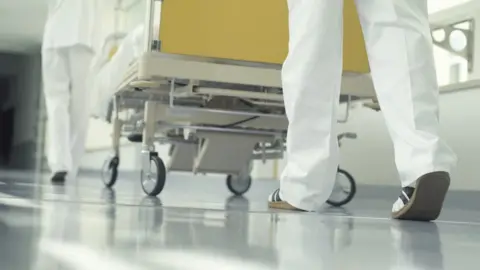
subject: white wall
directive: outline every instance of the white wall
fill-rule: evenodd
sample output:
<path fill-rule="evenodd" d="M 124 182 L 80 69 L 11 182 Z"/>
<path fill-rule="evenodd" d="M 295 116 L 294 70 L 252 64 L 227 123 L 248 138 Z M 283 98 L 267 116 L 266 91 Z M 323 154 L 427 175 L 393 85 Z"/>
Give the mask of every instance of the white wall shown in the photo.
<path fill-rule="evenodd" d="M 119 28 L 116 18 L 116 14 L 115 8 L 116 4 L 116 0 L 101 0 L 100 3 L 101 15 L 102 13 L 101 20 L 102 20 L 99 27 L 98 31 L 100 31 L 100 37 L 105 37 L 110 34 L 114 32 L 118 31 L 118 26 Z M 100 41 L 103 42 L 103 40 Z"/>
<path fill-rule="evenodd" d="M 342 159 L 341 166 L 348 170 L 357 178 L 360 183 L 369 184 L 375 184 L 398 185 L 397 175 L 394 163 L 392 145 L 387 132 L 382 115 L 371 110 L 360 108 L 355 110 L 349 123 L 341 127 L 344 131 L 356 131 L 359 136 L 357 140 L 348 142 L 346 141 L 342 149 Z M 440 102 L 441 110 L 441 125 L 442 135 L 459 157 L 458 167 L 453 174 L 452 189 L 480 190 L 480 172 L 478 168 L 478 154 L 480 150 L 480 144 L 477 139 L 480 135 L 480 108 L 477 103 L 480 98 L 480 89 L 469 92 L 465 92 L 441 96 Z"/>
<path fill-rule="evenodd" d="M 47 12 L 47 0 L 0 0 L 0 51 L 9 52 L 15 52 L 19 53 L 32 52 L 40 43 L 43 31 L 44 23 Z"/>
<path fill-rule="evenodd" d="M 471 1 L 476 1 L 474 0 L 428 0 L 428 5 L 430 14 L 431 13 L 433 13 L 448 9 Z"/>
<path fill-rule="evenodd" d="M 145 1 L 131 0 L 130 1 L 126 1 L 123 5 L 124 9 L 123 16 L 123 21 L 122 28 L 128 30 L 126 31 L 133 29 L 139 25 L 139 24 L 143 24 L 144 22 L 146 3 Z"/>

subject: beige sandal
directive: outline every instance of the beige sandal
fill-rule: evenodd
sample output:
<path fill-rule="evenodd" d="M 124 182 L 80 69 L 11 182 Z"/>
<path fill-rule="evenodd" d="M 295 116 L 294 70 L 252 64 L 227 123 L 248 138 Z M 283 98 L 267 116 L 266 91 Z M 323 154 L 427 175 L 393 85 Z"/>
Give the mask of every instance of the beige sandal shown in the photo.
<path fill-rule="evenodd" d="M 287 210 L 304 211 L 293 206 L 287 202 L 281 199 L 280 194 L 280 189 L 276 189 L 269 197 L 268 203 L 269 207 L 270 208 Z"/>

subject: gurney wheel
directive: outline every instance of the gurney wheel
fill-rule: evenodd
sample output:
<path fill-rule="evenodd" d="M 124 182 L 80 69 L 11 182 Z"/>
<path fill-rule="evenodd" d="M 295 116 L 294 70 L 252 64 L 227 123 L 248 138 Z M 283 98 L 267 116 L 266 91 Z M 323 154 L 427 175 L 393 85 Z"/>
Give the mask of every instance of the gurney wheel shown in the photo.
<path fill-rule="evenodd" d="M 150 167 L 148 172 L 142 169 L 141 174 L 141 183 L 143 191 L 149 196 L 156 196 L 161 193 L 164 187 L 166 179 L 166 168 L 162 159 L 155 153 L 150 154 Z"/>
<path fill-rule="evenodd" d="M 356 184 L 354 179 L 352 175 L 346 171 L 338 168 L 335 186 L 330 197 L 327 201 L 328 204 L 335 207 L 339 207 L 344 205 L 348 203 L 352 200 L 356 193 Z"/>
<path fill-rule="evenodd" d="M 104 165 L 102 169 L 102 179 L 106 187 L 110 188 L 114 186 L 117 180 L 118 175 L 119 157 L 115 156 L 106 160 Z"/>
<path fill-rule="evenodd" d="M 250 175 L 245 176 L 237 175 L 228 175 L 226 179 L 227 186 L 230 191 L 235 195 L 240 196 L 246 193 L 250 188 L 252 183 L 252 179 Z"/>

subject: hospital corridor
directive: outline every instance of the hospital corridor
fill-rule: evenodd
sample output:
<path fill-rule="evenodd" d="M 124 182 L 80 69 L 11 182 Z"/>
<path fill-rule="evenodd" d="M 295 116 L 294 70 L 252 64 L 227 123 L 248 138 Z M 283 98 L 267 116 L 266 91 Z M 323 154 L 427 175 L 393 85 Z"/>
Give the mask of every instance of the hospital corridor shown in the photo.
<path fill-rule="evenodd" d="M 480 250 L 480 67 L 480 0 L 59 0 L 0 0 L 0 270 L 217 270 L 316 270 L 442 270 L 477 269 Z"/>

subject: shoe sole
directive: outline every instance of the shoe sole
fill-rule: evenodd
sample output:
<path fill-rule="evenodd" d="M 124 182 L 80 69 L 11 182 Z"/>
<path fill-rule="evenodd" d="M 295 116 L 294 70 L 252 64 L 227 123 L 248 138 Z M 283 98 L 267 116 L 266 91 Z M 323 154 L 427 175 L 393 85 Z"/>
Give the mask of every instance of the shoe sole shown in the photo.
<path fill-rule="evenodd" d="M 283 201 L 281 202 L 269 202 L 268 204 L 269 208 L 278 209 L 287 210 L 300 211 L 304 211 L 302 210 L 297 208 L 289 204 L 288 202 Z"/>
<path fill-rule="evenodd" d="M 436 220 L 439 216 L 443 207 L 443 203 L 450 184 L 450 178 L 448 173 L 444 172 L 434 172 L 425 175 L 419 178 L 414 192 L 408 204 L 401 209 L 400 211 L 392 213 L 392 218 L 402 220 L 423 221 L 429 221 Z"/>
<path fill-rule="evenodd" d="M 59 172 L 52 176 L 51 178 L 51 182 L 54 184 L 62 184 L 66 182 L 67 173 L 63 172 Z"/>
<path fill-rule="evenodd" d="M 66 180 L 64 179 L 52 179 L 51 182 L 53 185 L 61 185 L 65 184 Z"/>

